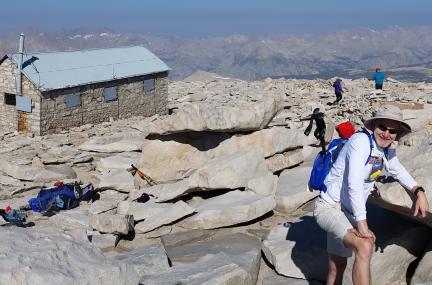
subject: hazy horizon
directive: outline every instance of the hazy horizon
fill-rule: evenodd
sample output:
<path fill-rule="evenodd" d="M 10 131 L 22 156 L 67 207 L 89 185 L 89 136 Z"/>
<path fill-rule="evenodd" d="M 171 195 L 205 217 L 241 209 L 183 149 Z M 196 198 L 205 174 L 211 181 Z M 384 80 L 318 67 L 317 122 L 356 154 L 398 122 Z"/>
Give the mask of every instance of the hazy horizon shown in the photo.
<path fill-rule="evenodd" d="M 73 29 L 82 27 L 95 28 L 107 28 L 117 32 L 130 32 L 149 33 L 162 36 L 182 36 L 189 37 L 212 36 L 224 36 L 236 34 L 253 35 L 304 34 L 318 34 L 361 27 L 379 30 L 392 26 L 407 28 L 419 26 L 432 26 L 432 1 L 423 0 L 411 1 L 395 1 L 383 0 L 378 2 L 369 0 L 353 3 L 340 0 L 321 1 L 317 0 L 290 1 L 278 0 L 261 1 L 257 0 L 241 0 L 233 1 L 221 0 L 217 2 L 193 0 L 182 1 L 168 0 L 150 1 L 128 0 L 121 1 L 105 0 L 86 0 L 65 1 L 45 0 L 33 1 L 29 0 L 15 1 L 2 1 L 2 8 L 5 12 L 0 19 L 0 37 L 13 33 L 18 33 L 30 27 L 46 31 L 55 31 L 62 28 Z"/>

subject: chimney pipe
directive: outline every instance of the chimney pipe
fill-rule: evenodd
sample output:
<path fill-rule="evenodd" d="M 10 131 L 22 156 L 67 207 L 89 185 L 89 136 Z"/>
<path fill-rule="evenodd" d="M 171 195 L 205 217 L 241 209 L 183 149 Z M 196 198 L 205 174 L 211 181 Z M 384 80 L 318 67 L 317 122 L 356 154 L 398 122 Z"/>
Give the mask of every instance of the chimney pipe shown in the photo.
<path fill-rule="evenodd" d="M 19 47 L 18 60 L 18 66 L 16 74 L 16 92 L 18 96 L 22 96 L 22 90 L 21 77 L 23 60 L 24 40 L 24 35 L 22 32 L 20 35 Z"/>

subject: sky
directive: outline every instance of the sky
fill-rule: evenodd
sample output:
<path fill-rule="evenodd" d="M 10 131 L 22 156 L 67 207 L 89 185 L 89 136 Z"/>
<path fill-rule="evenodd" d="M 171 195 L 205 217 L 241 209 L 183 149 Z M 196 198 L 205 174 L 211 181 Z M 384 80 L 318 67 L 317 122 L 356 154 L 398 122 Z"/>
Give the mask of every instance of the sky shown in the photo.
<path fill-rule="evenodd" d="M 398 26 L 405 28 L 416 26 L 432 26 L 432 0 L 286 0 L 94 0 L 1 0 L 0 37 L 10 33 L 18 33 L 29 27 L 38 28 L 44 31 L 54 31 L 62 28 L 71 29 L 83 27 L 109 28 L 116 32 L 136 32 L 167 36 L 223 36 L 235 34 L 258 35 L 285 34 L 316 34 L 359 27 L 365 27 L 379 30 L 389 26 Z"/>

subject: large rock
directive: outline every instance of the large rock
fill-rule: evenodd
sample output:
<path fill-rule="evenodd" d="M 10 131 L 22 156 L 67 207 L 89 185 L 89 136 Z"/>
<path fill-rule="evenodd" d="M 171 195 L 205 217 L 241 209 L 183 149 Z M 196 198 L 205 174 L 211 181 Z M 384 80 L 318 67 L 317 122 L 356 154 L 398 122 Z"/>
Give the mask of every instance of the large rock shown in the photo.
<path fill-rule="evenodd" d="M 125 170 L 131 167 L 131 164 L 136 164 L 136 158 L 132 158 L 121 155 L 116 155 L 114 156 L 107 157 L 105 158 L 101 158 L 99 162 L 97 164 L 97 170 L 102 171 L 106 170 L 119 169 Z M 138 154 L 135 156 L 138 157 Z"/>
<path fill-rule="evenodd" d="M 99 214 L 90 216 L 90 226 L 94 229 L 98 230 L 100 232 L 104 233 L 125 234 L 129 233 L 133 228 L 134 225 L 133 216 L 129 215 L 125 215 L 115 214 L 115 215 L 107 213 L 103 213 Z"/>
<path fill-rule="evenodd" d="M 326 280 L 327 274 L 327 270 L 328 256 L 326 250 L 326 233 L 317 225 L 313 216 L 310 214 L 281 225 L 279 225 L 273 228 L 267 237 L 263 242 L 262 249 L 267 259 L 275 268 L 278 273 L 286 276 L 305 279 L 311 279 Z"/>
<path fill-rule="evenodd" d="M 230 285 L 234 284 L 255 285 L 251 280 L 250 275 L 245 269 L 238 265 L 225 253 L 220 253 L 215 255 L 210 254 L 203 257 L 194 263 L 174 266 L 168 271 L 153 275 L 147 278 L 142 279 L 140 283 L 147 285 L 182 284 L 195 285 Z"/>
<path fill-rule="evenodd" d="M 117 169 L 103 174 L 99 176 L 100 181 L 97 188 L 102 190 L 111 189 L 121 192 L 129 193 L 131 191 L 135 189 L 134 181 L 134 177 L 127 170 Z"/>
<path fill-rule="evenodd" d="M 222 195 L 204 200 L 197 205 L 196 206 L 197 214 L 185 219 L 181 224 L 182 227 L 193 229 L 210 229 L 234 225 L 250 221 L 262 216 L 267 213 L 273 210 L 276 204 L 273 196 L 262 196 L 249 191 L 243 191 L 236 190 Z"/>
<path fill-rule="evenodd" d="M 56 166 L 37 166 L 16 164 L 10 161 L 4 160 L 0 160 L 0 170 L 10 176 L 20 180 L 38 182 L 51 182 L 57 180 L 73 179 L 77 177 L 76 173 L 71 167 L 66 165 Z"/>
<path fill-rule="evenodd" d="M 3 227 L 0 233 L 0 253 L 0 279 L 2 284 L 16 285 L 21 284 L 32 284 L 36 285 L 55 284 L 71 285 L 76 284 L 131 284 L 138 284 L 139 279 L 132 266 L 106 257 L 88 242 L 75 240 L 70 236 L 52 228 L 27 228 Z"/>
<path fill-rule="evenodd" d="M 181 179 L 190 175 L 192 170 L 197 169 L 212 159 L 233 154 L 240 151 L 246 151 L 255 150 L 262 151 L 264 157 L 270 157 L 276 154 L 283 157 L 282 159 L 272 158 L 269 161 L 276 160 L 272 164 L 281 169 L 291 165 L 299 163 L 302 160 L 299 153 L 295 158 L 284 154 L 284 152 L 297 149 L 307 145 L 316 144 L 317 140 L 312 136 L 308 137 L 304 135 L 302 130 L 293 129 L 289 129 L 282 127 L 276 127 L 258 131 L 245 135 L 225 136 L 221 134 L 209 134 L 203 133 L 198 136 L 183 134 L 162 139 L 145 140 L 143 144 L 142 154 L 138 162 L 138 166 L 149 176 L 158 181 L 163 182 Z"/>
<path fill-rule="evenodd" d="M 261 253 L 261 245 L 260 241 L 253 237 L 243 234 L 231 234 L 222 236 L 207 238 L 203 237 L 203 240 L 189 243 L 177 246 L 169 246 L 165 245 L 165 249 L 169 258 L 174 266 L 181 264 L 186 264 L 193 263 L 208 254 L 214 254 L 223 253 L 229 256 L 234 263 L 245 269 L 249 274 L 253 285 L 256 282 L 260 265 Z"/>
<path fill-rule="evenodd" d="M 169 224 L 184 217 L 193 213 L 194 209 L 181 200 L 173 204 L 169 203 L 156 203 L 151 200 L 145 203 L 141 203 L 125 201 L 119 203 L 118 213 L 133 215 L 136 221 L 143 221 L 137 223 L 135 226 L 135 232 L 140 233 L 145 233 L 158 228 L 163 225 Z"/>
<path fill-rule="evenodd" d="M 257 151 L 249 151 L 247 152 L 240 152 L 227 156 L 214 159 L 210 161 L 187 178 L 178 182 L 170 184 L 162 184 L 143 189 L 146 193 L 156 197 L 157 201 L 161 202 L 170 200 L 193 191 L 209 191 L 217 189 L 234 189 L 248 186 L 249 181 L 256 177 L 264 176 L 269 172 L 266 166 L 261 152 Z M 272 189 L 273 185 L 267 185 Z M 269 188 L 268 192 L 273 191 Z"/>
<path fill-rule="evenodd" d="M 168 271 L 170 267 L 167 257 L 164 250 L 158 245 L 150 245 L 146 246 L 143 246 L 131 251 L 122 253 L 114 257 L 112 259 L 131 265 L 135 270 L 140 278 L 151 275 L 155 274 L 159 274 L 162 272 Z"/>
<path fill-rule="evenodd" d="M 141 151 L 142 144 L 144 137 L 139 135 L 133 134 L 118 134 L 114 135 L 94 138 L 89 140 L 77 147 L 81 150 L 96 152 L 108 153 L 137 151 Z"/>
<path fill-rule="evenodd" d="M 264 128 L 272 119 L 281 108 L 281 95 L 276 95 L 272 96 L 268 96 L 262 97 L 262 101 L 245 105 L 241 105 L 236 107 L 220 106 L 216 106 L 208 104 L 183 104 L 182 109 L 162 120 L 158 120 L 151 123 L 148 127 L 150 134 L 167 134 L 188 131 L 205 131 L 228 132 L 253 131 Z"/>
<path fill-rule="evenodd" d="M 276 197 L 275 196 L 276 204 L 276 211 L 284 213 L 291 213 L 307 202 L 319 195 L 319 191 L 310 192 L 307 190 L 307 186 L 309 179 L 311 168 L 307 167 L 300 167 L 302 166 L 291 169 L 285 170 L 280 174 L 277 186 Z"/>

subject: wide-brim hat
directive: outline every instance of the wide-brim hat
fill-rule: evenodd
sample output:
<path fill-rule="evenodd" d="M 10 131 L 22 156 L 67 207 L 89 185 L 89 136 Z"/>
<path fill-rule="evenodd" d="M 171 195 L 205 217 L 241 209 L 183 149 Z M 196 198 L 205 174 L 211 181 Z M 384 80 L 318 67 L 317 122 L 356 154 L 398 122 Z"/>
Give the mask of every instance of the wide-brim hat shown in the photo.
<path fill-rule="evenodd" d="M 365 127 L 370 130 L 373 131 L 375 121 L 382 119 L 397 121 L 400 125 L 398 133 L 395 140 L 398 140 L 404 136 L 411 132 L 411 128 L 408 124 L 403 121 L 403 117 L 402 112 L 397 106 L 391 105 L 383 105 L 377 110 L 372 118 L 367 119 L 364 123 Z"/>

